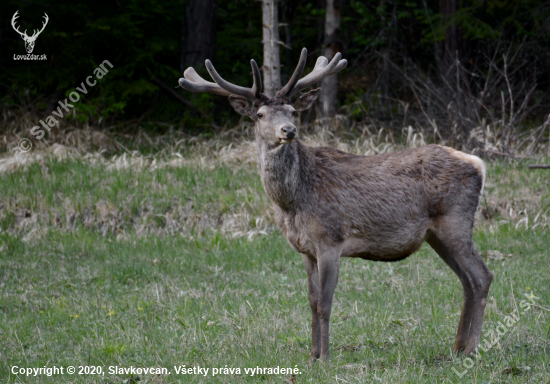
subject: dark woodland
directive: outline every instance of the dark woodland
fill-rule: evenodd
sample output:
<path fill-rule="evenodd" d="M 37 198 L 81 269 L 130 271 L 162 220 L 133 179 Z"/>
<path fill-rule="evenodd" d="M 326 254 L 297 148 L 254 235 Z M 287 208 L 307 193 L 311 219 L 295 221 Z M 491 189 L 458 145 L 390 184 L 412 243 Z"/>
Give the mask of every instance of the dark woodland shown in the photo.
<path fill-rule="evenodd" d="M 497 1 L 423 0 L 419 1 L 365 0 L 278 0 L 277 5 L 281 76 L 283 84 L 287 81 L 303 47 L 309 51 L 306 73 L 311 70 L 318 55 L 330 56 L 340 51 L 350 64 L 336 79 L 323 81 L 324 92 L 314 111 L 303 114 L 302 121 L 307 122 L 319 117 L 332 117 L 336 114 L 346 115 L 348 127 L 355 121 L 368 121 L 391 130 L 410 126 L 423 129 L 437 139 L 451 140 L 471 148 L 483 147 L 480 137 L 488 129 L 499 131 L 505 143 L 544 125 L 550 104 L 550 3 L 541 0 Z M 247 0 L 172 0 L 157 2 L 139 0 L 83 2 L 19 1 L 7 0 L 0 4 L 0 95 L 3 109 L 23 108 L 42 119 L 104 60 L 109 60 L 115 67 L 79 104 L 71 117 L 74 124 L 84 123 L 99 129 L 114 126 L 119 130 L 136 128 L 161 132 L 169 125 L 188 134 L 211 134 L 237 123 L 238 119 L 224 98 L 205 94 L 191 94 L 178 87 L 177 81 L 187 67 L 192 66 L 208 78 L 203 61 L 210 57 L 221 75 L 234 83 L 250 86 L 249 60 L 253 58 L 262 66 L 262 2 Z M 49 23 L 37 40 L 34 53 L 48 56 L 44 61 L 14 61 L 14 54 L 25 54 L 24 42 L 11 26 L 11 17 L 17 10 L 21 29 L 39 29 L 44 13 L 49 14 Z M 326 22 L 329 16 L 337 19 L 338 24 L 331 30 Z"/>

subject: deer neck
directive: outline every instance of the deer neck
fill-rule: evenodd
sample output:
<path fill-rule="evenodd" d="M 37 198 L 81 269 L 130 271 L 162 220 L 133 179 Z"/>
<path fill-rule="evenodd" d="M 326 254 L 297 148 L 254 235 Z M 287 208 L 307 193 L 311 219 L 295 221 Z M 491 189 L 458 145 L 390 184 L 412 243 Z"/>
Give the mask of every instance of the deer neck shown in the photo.
<path fill-rule="evenodd" d="M 273 146 L 257 136 L 256 143 L 258 154 L 258 165 L 262 183 L 267 194 L 278 206 L 284 210 L 291 210 L 303 200 L 308 189 L 307 179 L 303 176 L 308 174 L 311 167 L 307 149 L 297 140 L 289 144 Z"/>

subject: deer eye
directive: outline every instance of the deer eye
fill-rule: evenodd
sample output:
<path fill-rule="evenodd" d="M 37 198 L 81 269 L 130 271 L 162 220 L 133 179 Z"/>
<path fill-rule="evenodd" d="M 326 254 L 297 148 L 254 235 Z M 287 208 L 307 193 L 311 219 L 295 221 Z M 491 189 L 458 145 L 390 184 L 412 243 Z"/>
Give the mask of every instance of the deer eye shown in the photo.
<path fill-rule="evenodd" d="M 262 118 L 263 116 L 263 114 L 261 113 L 257 113 L 258 118 Z"/>
<path fill-rule="evenodd" d="M 292 113 L 292 116 L 296 117 L 298 114 L 299 113 L 295 110 L 293 111 L 292 111 L 291 115 Z"/>

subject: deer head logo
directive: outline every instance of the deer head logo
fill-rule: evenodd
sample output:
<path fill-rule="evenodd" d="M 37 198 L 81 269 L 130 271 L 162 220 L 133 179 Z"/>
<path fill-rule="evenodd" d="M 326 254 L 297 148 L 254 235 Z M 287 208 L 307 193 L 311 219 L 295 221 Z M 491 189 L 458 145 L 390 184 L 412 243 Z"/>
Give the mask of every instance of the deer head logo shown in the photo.
<path fill-rule="evenodd" d="M 16 32 L 20 34 L 24 41 L 26 50 L 29 54 L 33 51 L 36 39 L 46 26 L 48 22 L 49 18 L 46 12 L 43 17 L 45 18 L 43 25 L 41 30 L 36 30 L 35 28 L 33 35 L 29 37 L 26 33 L 26 29 L 24 32 L 19 31 L 16 25 L 16 20 L 19 16 L 17 11 L 16 11 L 11 21 L 12 26 Z"/>

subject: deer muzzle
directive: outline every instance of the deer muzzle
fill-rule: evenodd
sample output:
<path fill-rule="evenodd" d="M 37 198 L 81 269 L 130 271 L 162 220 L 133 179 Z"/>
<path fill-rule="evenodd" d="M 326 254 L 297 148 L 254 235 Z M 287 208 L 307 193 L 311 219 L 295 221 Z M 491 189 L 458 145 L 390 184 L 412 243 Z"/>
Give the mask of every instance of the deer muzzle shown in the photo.
<path fill-rule="evenodd" d="M 279 130 L 278 135 L 277 135 L 280 140 L 281 143 L 289 143 L 293 141 L 296 136 L 296 127 L 292 125 L 283 125 Z"/>

